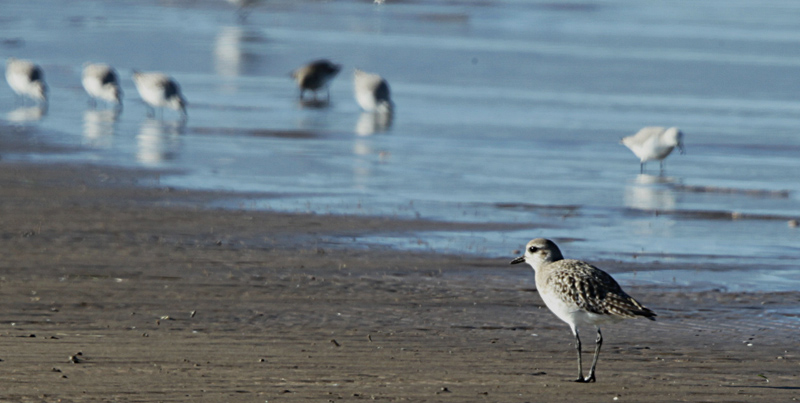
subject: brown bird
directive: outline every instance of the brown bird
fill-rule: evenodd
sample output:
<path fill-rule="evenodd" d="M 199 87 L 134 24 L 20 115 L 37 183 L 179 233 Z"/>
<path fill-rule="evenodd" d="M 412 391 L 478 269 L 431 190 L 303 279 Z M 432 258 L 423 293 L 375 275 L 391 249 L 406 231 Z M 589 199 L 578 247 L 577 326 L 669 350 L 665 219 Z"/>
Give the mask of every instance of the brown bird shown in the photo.
<path fill-rule="evenodd" d="M 328 83 L 338 74 L 341 69 L 341 65 L 334 64 L 327 59 L 321 59 L 310 63 L 299 68 L 292 72 L 291 76 L 297 83 L 300 90 L 300 100 L 303 101 L 303 96 L 306 90 L 311 90 L 314 94 L 314 101 L 317 101 L 317 91 L 323 88 L 327 89 L 327 100 L 330 101 L 330 93 L 328 87 Z"/>

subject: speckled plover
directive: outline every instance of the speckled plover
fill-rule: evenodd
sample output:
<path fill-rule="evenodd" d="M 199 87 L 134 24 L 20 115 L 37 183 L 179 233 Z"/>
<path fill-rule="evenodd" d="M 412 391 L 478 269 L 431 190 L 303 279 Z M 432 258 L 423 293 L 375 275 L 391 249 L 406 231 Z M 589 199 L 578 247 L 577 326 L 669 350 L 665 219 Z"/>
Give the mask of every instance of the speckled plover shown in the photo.
<path fill-rule="evenodd" d="M 583 261 L 564 258 L 555 243 L 547 239 L 538 238 L 530 241 L 526 246 L 524 255 L 513 260 L 511 264 L 526 262 L 534 269 L 536 287 L 541 297 L 549 309 L 560 319 L 569 325 L 576 339 L 579 375 L 575 382 L 594 382 L 596 365 L 603 340 L 599 325 L 616 322 L 626 318 L 644 317 L 654 321 L 656 314 L 628 295 L 609 274 Z M 578 326 L 591 325 L 598 329 L 594 357 L 588 376 L 583 377 L 581 354 L 581 345 Z"/>

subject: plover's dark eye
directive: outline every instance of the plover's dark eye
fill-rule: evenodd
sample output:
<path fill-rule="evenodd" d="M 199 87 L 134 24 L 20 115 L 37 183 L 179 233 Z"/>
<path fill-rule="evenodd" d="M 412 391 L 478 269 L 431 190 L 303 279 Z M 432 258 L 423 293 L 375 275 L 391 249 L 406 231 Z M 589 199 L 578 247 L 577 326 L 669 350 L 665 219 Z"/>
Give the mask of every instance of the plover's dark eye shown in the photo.
<path fill-rule="evenodd" d="M 538 251 L 538 248 L 534 246 L 530 246 L 528 249 L 530 253 L 534 253 Z"/>

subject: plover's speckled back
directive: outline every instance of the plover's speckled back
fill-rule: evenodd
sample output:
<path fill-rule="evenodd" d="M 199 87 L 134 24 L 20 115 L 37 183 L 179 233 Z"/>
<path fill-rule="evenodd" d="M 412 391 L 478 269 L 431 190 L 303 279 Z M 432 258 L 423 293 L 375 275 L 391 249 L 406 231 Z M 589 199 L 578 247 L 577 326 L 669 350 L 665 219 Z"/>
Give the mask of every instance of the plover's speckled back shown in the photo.
<path fill-rule="evenodd" d="M 12 57 L 7 59 L 6 70 L 6 80 L 13 91 L 20 97 L 28 97 L 42 103 L 47 103 L 47 87 L 44 80 L 44 75 L 42 70 L 39 66 L 28 60 L 18 59 Z"/>
<path fill-rule="evenodd" d="M 178 83 L 170 77 L 165 74 L 158 72 L 143 72 L 133 71 L 133 79 L 137 89 L 142 99 L 147 103 L 150 108 L 148 112 L 149 117 L 153 115 L 153 108 L 161 108 L 168 107 L 181 112 L 183 119 L 187 118 L 186 107 L 186 101 L 181 93 Z"/>
<path fill-rule="evenodd" d="M 609 274 L 583 261 L 568 259 L 564 259 L 555 243 L 547 239 L 537 238 L 527 244 L 524 255 L 512 261 L 511 264 L 526 262 L 534 269 L 536 286 L 541 297 L 547 306 L 556 316 L 569 325 L 576 339 L 579 374 L 576 382 L 594 382 L 596 366 L 602 341 L 602 336 L 599 325 L 616 322 L 626 318 L 644 317 L 654 321 L 656 314 L 628 295 Z M 597 330 L 596 348 L 592 365 L 587 377 L 583 377 L 581 354 L 581 345 L 578 328 L 584 325 L 594 325 Z"/>
<path fill-rule="evenodd" d="M 390 91 L 387 81 L 377 74 L 369 73 L 355 68 L 354 73 L 354 91 L 355 97 L 360 107 L 365 111 L 370 112 L 391 113 L 393 109 L 393 105 L 390 96 Z"/>
<path fill-rule="evenodd" d="M 118 76 L 113 68 L 107 64 L 99 63 L 86 63 L 84 67 L 82 75 L 82 83 L 84 88 L 91 98 L 92 103 L 95 104 L 95 99 L 99 99 L 107 102 L 114 103 L 118 107 L 122 106 L 121 98 L 123 93 L 120 88 Z"/>
<path fill-rule="evenodd" d="M 300 100 L 303 101 L 303 96 L 306 90 L 311 90 L 314 94 L 314 100 L 317 101 L 317 91 L 326 87 L 328 102 L 330 99 L 330 92 L 328 88 L 328 84 L 339 72 L 342 66 L 333 63 L 325 59 L 321 59 L 300 67 L 292 72 L 291 76 L 296 82 L 300 90 Z"/>
<path fill-rule="evenodd" d="M 644 165 L 647 161 L 655 160 L 659 160 L 661 170 L 663 170 L 663 161 L 677 146 L 681 154 L 684 154 L 683 141 L 683 133 L 676 127 L 667 128 L 661 127 L 645 127 L 635 134 L 622 139 L 621 143 L 630 149 L 640 160 L 640 173 L 642 173 Z"/>

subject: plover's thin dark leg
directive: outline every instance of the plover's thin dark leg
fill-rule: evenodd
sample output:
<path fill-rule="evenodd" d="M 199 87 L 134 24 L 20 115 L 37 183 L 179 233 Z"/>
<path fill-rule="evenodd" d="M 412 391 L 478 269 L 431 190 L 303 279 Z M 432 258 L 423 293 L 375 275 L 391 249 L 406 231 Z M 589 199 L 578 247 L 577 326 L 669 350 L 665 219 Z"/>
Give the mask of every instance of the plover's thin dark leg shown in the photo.
<path fill-rule="evenodd" d="M 575 328 L 574 333 L 576 341 L 577 359 L 579 374 L 575 382 L 583 382 L 585 381 L 583 376 L 582 367 L 581 343 L 579 336 L 579 332 Z"/>
<path fill-rule="evenodd" d="M 643 170 L 644 164 L 642 161 L 640 164 L 640 174 L 643 174 Z"/>
<path fill-rule="evenodd" d="M 595 382 L 595 371 L 603 339 L 600 329 L 598 327 L 597 334 L 596 344 L 594 356 L 591 368 L 589 374 L 587 378 L 585 378 L 585 382 Z"/>

